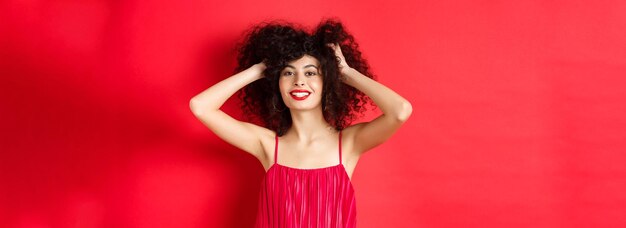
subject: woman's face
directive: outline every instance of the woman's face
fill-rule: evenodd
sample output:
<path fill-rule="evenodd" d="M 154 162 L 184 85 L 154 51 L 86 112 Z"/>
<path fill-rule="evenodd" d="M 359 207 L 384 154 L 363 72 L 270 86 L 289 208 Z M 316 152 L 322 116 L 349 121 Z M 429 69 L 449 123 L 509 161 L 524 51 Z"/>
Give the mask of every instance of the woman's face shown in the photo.
<path fill-rule="evenodd" d="M 279 86 L 282 99 L 288 108 L 292 110 L 310 110 L 321 106 L 323 79 L 320 73 L 320 66 L 317 59 L 308 55 L 304 55 L 302 58 L 289 62 L 287 66 L 281 71 L 279 78 Z"/>

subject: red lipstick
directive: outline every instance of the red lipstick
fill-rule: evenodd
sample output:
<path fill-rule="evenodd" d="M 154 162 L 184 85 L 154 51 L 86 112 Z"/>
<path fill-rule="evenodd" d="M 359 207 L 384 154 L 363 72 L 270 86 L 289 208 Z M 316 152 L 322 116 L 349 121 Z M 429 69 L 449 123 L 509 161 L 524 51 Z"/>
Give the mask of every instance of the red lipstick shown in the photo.
<path fill-rule="evenodd" d="M 310 92 L 306 90 L 292 90 L 290 93 L 291 97 L 296 100 L 305 100 L 310 94 Z"/>

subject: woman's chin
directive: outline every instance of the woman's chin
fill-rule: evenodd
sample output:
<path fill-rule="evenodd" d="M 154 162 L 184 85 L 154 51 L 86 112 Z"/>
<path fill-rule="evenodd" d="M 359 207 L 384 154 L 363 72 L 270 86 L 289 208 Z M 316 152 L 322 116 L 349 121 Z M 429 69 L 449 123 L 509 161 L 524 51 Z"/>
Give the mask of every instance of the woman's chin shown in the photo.
<path fill-rule="evenodd" d="M 288 108 L 291 112 L 306 111 L 310 111 L 318 109 L 322 110 L 320 109 L 322 108 L 318 106 L 302 105 L 294 105 Z"/>

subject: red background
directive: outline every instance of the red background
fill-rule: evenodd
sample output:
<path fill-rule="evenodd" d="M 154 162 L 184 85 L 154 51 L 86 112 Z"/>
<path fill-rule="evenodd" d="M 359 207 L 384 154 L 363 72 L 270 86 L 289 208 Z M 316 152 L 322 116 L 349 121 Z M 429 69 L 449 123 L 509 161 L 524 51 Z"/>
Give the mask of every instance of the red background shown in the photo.
<path fill-rule="evenodd" d="M 359 227 L 626 227 L 625 83 L 626 67 L 626 2 L 618 1 L 387 1 L 373 1 L 245 2 L 229 1 L 2 1 L 0 13 L 1 82 L 0 227 L 251 227 L 263 168 L 256 159 L 219 139 L 191 115 L 188 105 L 189 98 L 230 75 L 235 64 L 234 43 L 249 25 L 270 18 L 285 19 L 311 27 L 325 16 L 338 16 L 355 36 L 379 81 L 411 101 L 414 114 L 391 140 L 363 155 L 352 178 L 357 194 L 357 219 Z M 222 109 L 236 117 L 241 117 L 233 98 Z M 371 111 L 364 122 L 381 113 Z"/>

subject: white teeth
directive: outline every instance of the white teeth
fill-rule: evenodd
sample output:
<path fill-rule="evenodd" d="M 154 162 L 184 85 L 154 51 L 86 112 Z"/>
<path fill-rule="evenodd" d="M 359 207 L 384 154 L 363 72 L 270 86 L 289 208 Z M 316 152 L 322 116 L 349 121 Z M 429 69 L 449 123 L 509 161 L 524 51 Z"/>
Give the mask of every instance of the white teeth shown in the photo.
<path fill-rule="evenodd" d="M 298 97 L 303 97 L 309 95 L 309 93 L 303 92 L 294 92 L 290 94 L 297 96 Z"/>

